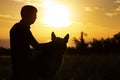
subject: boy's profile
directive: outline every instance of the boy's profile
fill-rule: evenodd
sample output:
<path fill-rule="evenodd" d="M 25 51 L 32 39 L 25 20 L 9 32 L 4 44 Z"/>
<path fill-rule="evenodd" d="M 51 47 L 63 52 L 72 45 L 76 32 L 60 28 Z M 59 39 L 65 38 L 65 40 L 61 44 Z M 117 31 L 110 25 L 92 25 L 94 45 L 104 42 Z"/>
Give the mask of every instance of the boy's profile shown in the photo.
<path fill-rule="evenodd" d="M 36 49 L 39 49 L 39 44 L 36 40 L 32 34 L 30 30 L 30 25 L 34 23 L 36 19 L 37 14 L 37 10 L 34 6 L 28 5 L 26 5 L 22 7 L 21 12 L 21 18 L 20 22 L 17 23 L 11 28 L 10 33 L 10 40 L 11 56 L 13 69 L 13 73 L 12 80 L 31 80 L 29 79 L 31 75 L 30 73 L 29 75 L 29 69 L 30 65 L 29 56 L 31 56 L 30 51 L 30 46 L 31 46 Z"/>

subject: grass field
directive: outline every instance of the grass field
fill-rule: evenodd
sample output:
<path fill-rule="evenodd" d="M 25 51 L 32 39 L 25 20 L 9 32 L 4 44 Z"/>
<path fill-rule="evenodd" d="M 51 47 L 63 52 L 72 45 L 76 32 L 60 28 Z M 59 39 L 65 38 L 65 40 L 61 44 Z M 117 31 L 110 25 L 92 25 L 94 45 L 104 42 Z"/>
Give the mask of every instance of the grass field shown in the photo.
<path fill-rule="evenodd" d="M 12 68 L 10 56 L 0 56 L 0 80 L 11 80 Z"/>
<path fill-rule="evenodd" d="M 98 55 L 100 56 L 96 55 L 91 55 L 87 56 L 83 55 L 84 56 L 78 55 L 70 55 L 72 56 L 68 55 L 70 56 L 65 56 L 65 61 L 63 67 L 59 73 L 58 76 L 58 80 L 120 80 L 120 55 Z"/>
<path fill-rule="evenodd" d="M 66 55 L 64 58 L 64 64 L 63 64 L 61 69 L 58 73 L 57 76 L 57 80 L 120 80 L 120 55 Z M 12 73 L 11 69 L 12 67 L 10 59 L 10 56 L 1 56 L 0 59 L 0 80 L 10 80 L 11 75 Z"/>

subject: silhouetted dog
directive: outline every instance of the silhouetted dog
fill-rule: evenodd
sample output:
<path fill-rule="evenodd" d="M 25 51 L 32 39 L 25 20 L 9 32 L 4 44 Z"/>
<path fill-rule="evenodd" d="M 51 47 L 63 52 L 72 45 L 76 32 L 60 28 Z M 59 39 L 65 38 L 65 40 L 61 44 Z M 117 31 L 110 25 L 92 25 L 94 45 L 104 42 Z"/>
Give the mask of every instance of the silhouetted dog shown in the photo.
<path fill-rule="evenodd" d="M 53 80 L 53 79 L 55 76 L 57 72 L 60 68 L 62 63 L 62 58 L 65 52 L 67 47 L 66 45 L 68 41 L 69 37 L 69 34 L 67 34 L 64 38 L 56 37 L 56 36 L 53 31 L 51 37 L 52 37 L 52 41 L 48 43 L 40 44 L 41 46 L 40 54 L 36 55 L 35 60 L 33 63 L 34 69 L 35 72 L 34 72 L 37 77 L 39 76 L 41 79 L 42 80 Z"/>

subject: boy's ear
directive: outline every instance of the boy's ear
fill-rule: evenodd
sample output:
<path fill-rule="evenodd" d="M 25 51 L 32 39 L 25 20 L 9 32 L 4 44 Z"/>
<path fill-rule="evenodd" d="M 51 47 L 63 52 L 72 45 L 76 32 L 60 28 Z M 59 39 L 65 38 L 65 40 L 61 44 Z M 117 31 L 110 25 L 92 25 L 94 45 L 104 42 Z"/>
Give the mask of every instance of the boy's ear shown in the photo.
<path fill-rule="evenodd" d="M 56 37 L 55 33 L 53 31 L 51 35 L 52 40 L 54 40 Z"/>
<path fill-rule="evenodd" d="M 64 38 L 65 43 L 67 43 L 69 38 L 69 34 L 67 34 Z"/>

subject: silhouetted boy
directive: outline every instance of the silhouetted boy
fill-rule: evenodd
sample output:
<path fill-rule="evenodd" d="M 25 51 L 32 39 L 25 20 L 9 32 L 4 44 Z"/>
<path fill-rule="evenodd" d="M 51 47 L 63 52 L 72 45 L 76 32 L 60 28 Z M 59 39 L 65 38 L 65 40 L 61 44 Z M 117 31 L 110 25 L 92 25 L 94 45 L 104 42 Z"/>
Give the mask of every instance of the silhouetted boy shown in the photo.
<path fill-rule="evenodd" d="M 39 49 L 39 44 L 33 36 L 30 30 L 30 25 L 34 23 L 36 19 L 36 17 L 37 9 L 33 6 L 29 5 L 25 5 L 27 6 L 22 7 L 21 12 L 21 18 L 22 18 L 20 22 L 17 23 L 11 28 L 10 33 L 10 40 L 11 56 L 13 68 L 13 73 L 12 80 L 31 80 L 28 78 L 31 78 L 31 70 L 29 69 L 30 65 L 29 56 L 31 56 L 30 51 L 30 45 L 34 48 Z M 30 71 L 30 75 L 29 73 Z"/>

